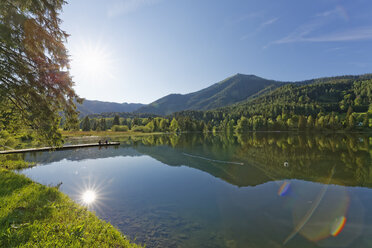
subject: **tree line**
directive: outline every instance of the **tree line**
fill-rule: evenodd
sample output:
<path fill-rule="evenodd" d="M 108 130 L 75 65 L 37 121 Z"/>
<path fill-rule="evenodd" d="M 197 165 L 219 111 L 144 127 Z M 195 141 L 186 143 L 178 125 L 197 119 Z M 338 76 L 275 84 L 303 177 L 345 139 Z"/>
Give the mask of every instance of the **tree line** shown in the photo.
<path fill-rule="evenodd" d="M 356 113 L 350 106 L 347 113 L 343 115 L 334 112 L 328 113 L 320 113 L 316 115 L 299 115 L 283 113 L 274 118 L 266 117 L 264 115 L 242 116 L 236 119 L 226 114 L 219 116 L 211 116 L 208 118 L 199 120 L 195 118 L 180 115 L 171 117 L 127 118 L 120 118 L 118 114 L 111 118 L 90 118 L 87 116 L 82 119 L 80 126 L 76 128 L 85 131 L 104 131 L 108 130 L 117 131 L 133 131 L 149 133 L 152 132 L 223 132 L 232 133 L 236 132 L 241 133 L 252 131 L 263 131 L 322 130 L 334 131 L 341 130 L 360 130 L 367 129 L 372 127 L 372 120 L 371 122 L 372 111 L 365 113 Z"/>

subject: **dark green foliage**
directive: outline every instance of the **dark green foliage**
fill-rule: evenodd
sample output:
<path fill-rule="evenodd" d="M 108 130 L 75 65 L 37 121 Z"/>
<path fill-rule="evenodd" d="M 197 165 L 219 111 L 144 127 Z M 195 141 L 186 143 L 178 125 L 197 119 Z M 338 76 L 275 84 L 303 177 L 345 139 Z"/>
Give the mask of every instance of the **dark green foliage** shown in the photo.
<path fill-rule="evenodd" d="M 242 116 L 240 120 L 239 118 L 236 128 L 236 132 L 241 133 L 248 132 L 250 128 L 248 120 L 246 117 Z"/>
<path fill-rule="evenodd" d="M 88 116 L 84 117 L 84 118 L 81 124 L 83 132 L 84 131 L 90 131 L 91 129 L 90 121 Z"/>
<path fill-rule="evenodd" d="M 261 96 L 252 100 L 223 109 L 221 109 L 225 112 L 229 111 L 238 114 L 240 113 L 252 115 L 259 114 L 264 114 L 269 117 L 273 118 L 283 113 L 289 113 L 299 115 L 303 114 L 310 115 L 314 115 L 323 112 L 332 112 L 345 113 L 350 106 L 350 111 L 355 111 L 362 112 L 366 112 L 371 101 L 372 95 L 369 90 L 369 94 L 361 94 L 361 90 L 357 90 L 357 88 L 362 83 L 358 81 L 349 81 L 341 80 L 339 81 L 332 81 L 321 83 L 306 85 L 286 85 L 277 89 L 270 93 Z M 372 81 L 368 79 L 368 81 L 363 82 L 366 87 L 371 87 Z M 360 103 L 357 107 L 353 101 L 358 97 L 360 99 Z"/>
<path fill-rule="evenodd" d="M 76 131 L 79 130 L 79 124 L 78 113 L 75 113 L 73 118 L 72 118 L 68 121 L 67 121 L 64 119 L 61 120 L 61 123 L 64 130 Z"/>
<path fill-rule="evenodd" d="M 352 114 L 350 115 L 349 115 L 346 121 L 347 121 L 347 126 L 349 129 L 353 129 L 354 128 L 356 124 L 355 118 Z"/>
<path fill-rule="evenodd" d="M 98 121 L 96 119 L 92 119 L 91 122 L 92 130 L 96 131 L 98 127 Z"/>
<path fill-rule="evenodd" d="M 120 119 L 118 118 L 121 118 L 117 115 L 116 114 L 113 120 L 113 125 L 120 125 Z"/>
<path fill-rule="evenodd" d="M 306 123 L 307 125 L 306 119 L 305 117 L 301 115 L 299 118 L 298 125 L 298 129 L 300 130 L 304 130 L 306 127 Z"/>
<path fill-rule="evenodd" d="M 353 110 L 351 106 L 350 105 L 346 114 L 347 119 L 353 112 Z"/>
<path fill-rule="evenodd" d="M 107 130 L 106 120 L 107 119 L 103 118 L 100 120 L 99 127 L 100 131 L 104 131 Z"/>
<path fill-rule="evenodd" d="M 38 138 L 50 144 L 59 145 L 62 137 L 58 130 L 62 112 L 68 127 L 76 128 L 77 115 L 75 109 L 74 100 L 80 101 L 72 88 L 73 83 L 67 70 L 69 66 L 68 54 L 64 46 L 68 35 L 58 27 L 61 22 L 59 16 L 64 0 L 44 1 L 2 0 L 0 4 L 0 129 L 6 128 L 9 132 L 13 133 L 13 126 L 35 129 L 38 134 Z M 72 119 L 73 125 L 68 124 Z"/>
<path fill-rule="evenodd" d="M 251 132 L 247 133 L 236 133 L 231 135 L 207 133 L 203 134 L 189 134 L 159 135 L 138 137 L 134 143 L 137 150 L 143 154 L 149 155 L 159 161 L 172 166 L 179 166 L 184 165 L 204 171 L 229 183 L 240 187 L 261 185 L 269 181 L 288 179 L 299 179 L 317 182 L 325 182 L 342 185 L 372 187 L 370 151 L 372 150 L 372 137 L 367 134 L 338 133 L 316 134 L 285 132 Z M 185 157 L 185 153 L 192 154 L 216 160 L 241 162 L 244 166 L 237 164 L 216 163 L 212 161 L 202 161 L 198 158 Z M 330 182 L 328 176 L 333 167 L 336 168 Z M 289 163 L 288 167 L 282 166 L 285 161 Z M 145 147 L 151 145 L 151 150 Z"/>
<path fill-rule="evenodd" d="M 193 120 L 203 121 L 224 130 L 227 120 L 241 121 L 242 117 L 248 118 L 244 122 L 244 128 L 238 122 L 237 129 L 239 133 L 248 126 L 248 130 L 310 130 L 314 128 L 321 130 L 359 129 L 370 125 L 371 114 L 367 113 L 368 109 L 372 109 L 372 75 L 362 75 L 362 76 L 330 78 L 305 84 L 305 83 L 288 84 L 283 86 L 252 99 L 227 107 L 209 111 L 182 111 L 174 114 L 170 117 L 182 118 L 187 117 Z"/>
<path fill-rule="evenodd" d="M 241 103 L 218 109 L 205 111 L 188 110 L 175 113 L 164 118 L 151 115 L 120 113 L 107 113 L 100 115 L 90 115 L 94 118 L 101 117 L 107 121 L 108 129 L 119 116 L 123 119 L 123 124 L 127 125 L 132 131 L 149 132 L 220 132 L 231 133 L 236 132 L 241 133 L 252 131 L 281 130 L 328 130 L 333 131 L 342 130 L 359 130 L 372 127 L 372 84 L 371 75 L 349 77 L 325 78 L 308 82 L 303 82 L 285 85 L 269 92 L 265 92 Z"/>
<path fill-rule="evenodd" d="M 265 112 L 275 112 L 275 119 L 279 114 L 284 102 L 288 107 L 287 111 L 291 110 L 292 105 L 299 105 L 298 109 L 301 109 L 303 115 L 311 109 L 314 114 L 319 106 L 327 111 L 338 111 L 340 108 L 344 113 L 350 105 L 354 105 L 360 111 L 365 110 L 368 105 L 366 99 L 371 96 L 371 89 L 370 82 L 372 75 L 346 76 L 323 78 L 291 83 L 287 83 L 264 79 L 253 75 L 247 75 L 237 74 L 205 89 L 185 95 L 173 94 L 166 96 L 152 103 L 137 110 L 136 113 L 151 113 L 161 115 L 165 115 L 186 110 L 208 110 L 235 104 L 234 110 L 244 112 L 249 109 L 241 102 L 244 101 L 249 105 L 256 104 L 269 104 L 273 109 L 265 109 Z M 351 91 L 349 85 L 355 83 Z M 261 99 L 257 103 L 252 99 Z M 273 106 L 279 102 L 279 106 L 275 107 Z M 345 88 L 349 92 L 342 92 Z M 237 113 L 241 116 L 244 113 Z M 240 106 L 240 108 L 236 109 L 236 106 Z M 262 99 L 261 96 L 267 96 Z"/>

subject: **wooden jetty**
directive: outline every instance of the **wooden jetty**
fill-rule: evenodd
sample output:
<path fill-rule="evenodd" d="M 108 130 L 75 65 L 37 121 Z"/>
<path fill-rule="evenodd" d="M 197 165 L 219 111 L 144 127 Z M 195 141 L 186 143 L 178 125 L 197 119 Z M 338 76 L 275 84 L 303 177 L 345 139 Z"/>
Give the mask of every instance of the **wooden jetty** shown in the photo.
<path fill-rule="evenodd" d="M 72 149 L 90 147 L 96 147 L 111 146 L 115 146 L 120 145 L 120 142 L 111 142 L 107 143 L 100 143 L 102 144 L 97 143 L 83 144 L 72 145 L 68 145 L 60 147 L 48 147 L 34 148 L 22 149 L 12 150 L 0 151 L 0 154 L 5 154 L 22 153 L 29 152 L 48 151 L 61 150 Z"/>

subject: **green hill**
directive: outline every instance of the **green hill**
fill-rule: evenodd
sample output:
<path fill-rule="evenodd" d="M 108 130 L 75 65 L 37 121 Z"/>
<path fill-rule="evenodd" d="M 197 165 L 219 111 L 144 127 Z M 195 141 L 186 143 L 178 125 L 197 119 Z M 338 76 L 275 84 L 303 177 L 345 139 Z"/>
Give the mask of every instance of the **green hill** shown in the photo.
<path fill-rule="evenodd" d="M 352 130 L 369 131 L 372 126 L 372 73 L 358 76 L 344 76 L 311 80 L 286 84 L 269 91 L 259 94 L 253 95 L 248 99 L 232 105 L 216 109 L 204 111 L 192 110 L 186 110 L 174 113 L 169 118 L 175 117 L 180 125 L 185 122 L 189 122 L 192 120 L 200 126 L 203 131 L 233 131 L 242 132 L 263 130 L 327 130 Z M 180 128 L 184 131 L 190 129 Z"/>
<path fill-rule="evenodd" d="M 142 107 L 135 111 L 138 113 L 150 113 L 160 115 L 165 115 L 184 110 L 208 110 L 226 106 L 242 101 L 256 94 L 260 94 L 273 89 L 284 84 L 285 83 L 272 80 L 269 80 L 252 75 L 237 74 L 202 90 L 184 95 L 180 94 L 171 94 L 160 99 L 148 105 Z"/>
<path fill-rule="evenodd" d="M 320 113 L 332 113 L 343 114 L 347 112 L 350 106 L 354 112 L 367 112 L 372 103 L 372 74 L 368 74 L 357 76 L 344 76 L 316 79 L 286 84 L 269 91 L 254 95 L 245 100 L 229 106 L 207 111 L 192 111 L 188 110 L 175 113 L 173 116 L 188 116 L 197 119 L 201 119 L 207 116 L 216 120 L 227 116 L 231 119 L 238 119 L 242 116 L 261 116 L 265 118 L 276 118 L 280 115 L 284 114 L 299 115 L 316 115 Z"/>
<path fill-rule="evenodd" d="M 82 117 L 87 115 L 104 113 L 109 112 L 132 112 L 145 105 L 137 103 L 124 103 L 106 102 L 94 100 L 83 100 L 85 101 L 81 104 L 76 104 L 77 108 L 77 109 L 80 113 L 81 118 Z"/>
<path fill-rule="evenodd" d="M 367 74 L 358 76 L 346 76 L 316 79 L 289 84 L 279 87 L 272 91 L 254 98 L 239 103 L 225 108 L 221 108 L 222 112 L 227 112 L 234 115 L 263 115 L 268 117 L 275 118 L 284 112 L 300 115 L 311 115 L 321 113 L 319 112 L 328 113 L 332 112 L 339 113 L 346 113 L 351 106 L 355 112 L 367 112 L 370 104 L 372 104 L 372 74 Z"/>

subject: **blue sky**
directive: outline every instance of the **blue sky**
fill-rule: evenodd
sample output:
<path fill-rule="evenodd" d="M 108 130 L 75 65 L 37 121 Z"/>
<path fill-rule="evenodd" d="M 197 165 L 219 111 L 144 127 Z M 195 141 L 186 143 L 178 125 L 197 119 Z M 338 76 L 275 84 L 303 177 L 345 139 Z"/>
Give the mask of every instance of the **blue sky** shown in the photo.
<path fill-rule="evenodd" d="M 372 0 L 313 0 L 309 1 L 293 0 L 146 0 L 74 0 L 65 5 L 61 17 L 63 21 L 62 28 L 71 35 L 66 45 L 72 58 L 71 71 L 76 84 L 75 89 L 80 96 L 89 99 L 122 102 L 134 102 L 149 103 L 170 93 L 189 93 L 206 87 L 236 73 L 253 74 L 266 78 L 287 81 L 303 80 L 319 77 L 352 74 L 372 73 Z"/>

